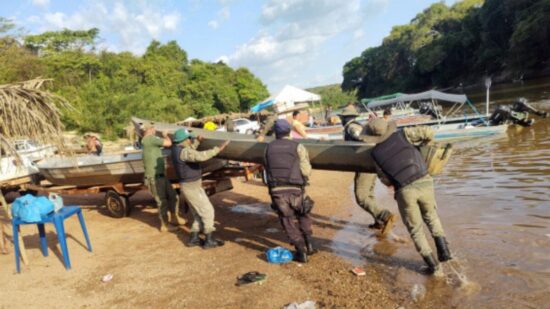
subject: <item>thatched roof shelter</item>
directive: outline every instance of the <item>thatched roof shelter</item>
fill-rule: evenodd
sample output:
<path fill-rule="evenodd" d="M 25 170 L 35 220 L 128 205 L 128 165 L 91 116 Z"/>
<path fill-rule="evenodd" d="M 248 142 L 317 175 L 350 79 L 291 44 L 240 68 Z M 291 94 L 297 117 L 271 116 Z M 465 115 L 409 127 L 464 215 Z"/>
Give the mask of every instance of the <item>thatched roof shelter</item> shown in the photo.
<path fill-rule="evenodd" d="M 10 141 L 19 138 L 28 138 L 44 144 L 51 144 L 56 146 L 60 149 L 64 149 L 63 139 L 62 135 L 64 127 L 61 120 L 61 108 L 70 108 L 70 105 L 61 97 L 46 91 L 40 89 L 45 83 L 52 80 L 38 78 L 24 82 L 0 85 L 0 152 L 16 155 L 15 151 L 10 147 Z"/>

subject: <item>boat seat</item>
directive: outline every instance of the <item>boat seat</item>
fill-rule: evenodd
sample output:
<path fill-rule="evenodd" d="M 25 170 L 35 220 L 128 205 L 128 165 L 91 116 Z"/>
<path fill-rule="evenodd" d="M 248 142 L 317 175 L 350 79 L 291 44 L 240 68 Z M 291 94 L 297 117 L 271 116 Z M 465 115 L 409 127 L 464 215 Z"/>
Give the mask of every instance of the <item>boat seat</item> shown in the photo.
<path fill-rule="evenodd" d="M 71 267 L 71 265 L 66 241 L 66 237 L 64 225 L 64 220 L 76 214 L 77 215 L 87 244 L 88 251 L 92 252 L 92 249 L 81 208 L 77 206 L 65 206 L 57 212 L 53 212 L 41 218 L 41 221 L 37 222 L 25 222 L 17 218 L 12 218 L 14 248 L 16 267 L 16 271 L 20 274 L 20 262 L 19 239 L 19 229 L 20 225 L 27 225 L 36 224 L 38 228 L 42 253 L 44 256 L 48 256 L 48 250 L 45 229 L 45 223 L 52 223 L 55 227 L 58 239 L 61 249 L 65 267 L 68 271 Z"/>

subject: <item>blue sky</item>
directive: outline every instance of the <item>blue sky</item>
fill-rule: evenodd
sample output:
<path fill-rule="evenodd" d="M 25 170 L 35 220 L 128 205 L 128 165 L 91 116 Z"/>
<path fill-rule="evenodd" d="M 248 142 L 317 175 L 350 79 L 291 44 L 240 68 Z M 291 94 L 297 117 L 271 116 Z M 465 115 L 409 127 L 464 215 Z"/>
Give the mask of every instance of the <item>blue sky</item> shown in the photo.
<path fill-rule="evenodd" d="M 140 55 L 153 38 L 163 42 L 175 40 L 187 51 L 190 59 L 197 58 L 206 61 L 224 61 L 233 67 L 245 66 L 262 79 L 271 92 L 278 92 L 286 83 L 303 88 L 342 82 L 342 66 L 350 59 L 359 55 L 366 48 L 379 45 L 394 25 L 405 24 L 436 0 L 215 0 L 125 0 L 83 0 L 79 1 L 61 0 L 0 0 L 0 16 L 9 18 L 31 34 L 66 28 L 75 30 L 96 27 L 100 29 L 100 48 L 115 51 L 127 50 Z M 457 0 L 446 0 L 447 5 Z"/>

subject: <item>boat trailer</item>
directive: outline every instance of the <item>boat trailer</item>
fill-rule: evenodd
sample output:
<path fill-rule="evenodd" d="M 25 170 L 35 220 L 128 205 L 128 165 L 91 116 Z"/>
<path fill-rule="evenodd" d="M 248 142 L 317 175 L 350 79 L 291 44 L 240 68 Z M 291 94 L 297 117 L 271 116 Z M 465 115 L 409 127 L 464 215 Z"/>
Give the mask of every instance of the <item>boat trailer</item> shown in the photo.
<path fill-rule="evenodd" d="M 133 195 L 140 191 L 148 189 L 144 183 L 119 183 L 106 185 L 84 186 L 57 186 L 45 181 L 43 181 L 38 184 L 29 183 L 20 185 L 18 191 L 23 192 L 29 192 L 35 194 L 45 194 L 54 193 L 67 196 L 75 195 L 101 193 L 105 193 L 104 203 L 110 215 L 116 218 L 121 218 L 129 216 L 132 210 L 132 206 L 129 200 Z M 257 173 L 262 171 L 262 166 L 257 164 L 247 164 L 249 165 L 232 166 L 228 166 L 212 172 L 203 176 L 202 185 L 208 196 L 225 191 L 233 189 L 231 178 L 236 177 L 243 177 L 248 181 Z M 174 189 L 179 193 L 179 183 L 171 183 Z M 187 208 L 184 201 L 180 201 L 180 210 Z"/>

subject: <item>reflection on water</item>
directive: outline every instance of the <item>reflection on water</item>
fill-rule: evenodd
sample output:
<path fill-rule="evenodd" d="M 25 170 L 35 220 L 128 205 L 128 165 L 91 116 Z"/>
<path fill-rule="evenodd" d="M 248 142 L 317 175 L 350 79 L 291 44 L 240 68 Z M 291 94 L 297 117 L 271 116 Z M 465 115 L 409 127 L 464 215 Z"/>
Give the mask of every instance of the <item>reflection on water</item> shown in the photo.
<path fill-rule="evenodd" d="M 452 159 L 447 166 L 445 174 L 437 179 L 438 188 L 449 195 L 462 196 L 491 196 L 500 207 L 537 207 L 550 206 L 550 121 L 542 120 L 529 129 L 516 126 L 509 129 L 506 136 L 493 139 L 481 139 L 462 142 L 454 145 L 455 152 Z"/>

